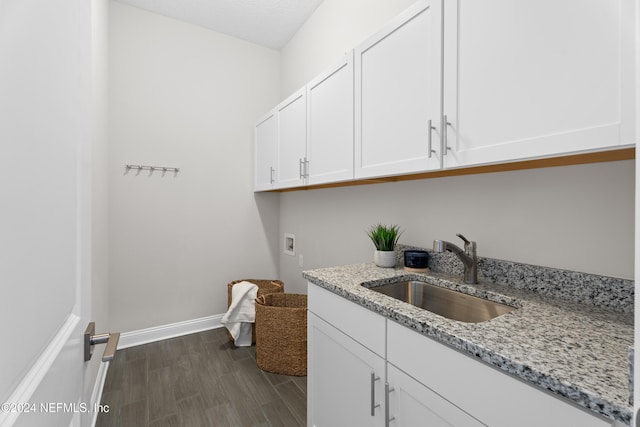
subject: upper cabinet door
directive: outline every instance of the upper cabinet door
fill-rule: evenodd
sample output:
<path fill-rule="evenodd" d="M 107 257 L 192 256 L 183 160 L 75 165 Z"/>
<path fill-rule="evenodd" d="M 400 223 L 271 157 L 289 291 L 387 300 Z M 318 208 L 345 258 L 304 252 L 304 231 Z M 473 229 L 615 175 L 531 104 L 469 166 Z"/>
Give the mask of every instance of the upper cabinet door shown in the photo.
<path fill-rule="evenodd" d="M 278 128 L 278 147 L 277 188 L 282 188 L 298 186 L 304 184 L 305 174 L 304 169 L 305 165 L 306 147 L 306 100 L 305 87 L 292 95 L 276 107 L 277 122 Z"/>
<path fill-rule="evenodd" d="M 355 49 L 356 89 L 355 174 L 356 178 L 401 174 L 441 168 L 439 128 L 441 119 L 442 31 L 442 0 L 421 0 L 393 20 L 381 30 Z"/>
<path fill-rule="evenodd" d="M 593 150 L 634 143 L 634 99 L 633 2 L 625 0 L 552 0 L 530 1 L 496 0 L 459 0 L 445 2 L 444 69 L 444 113 L 449 123 L 445 136 L 449 148 L 444 154 L 444 167 L 453 167 L 474 164 L 492 163 Z"/>
<path fill-rule="evenodd" d="M 353 51 L 339 62 L 307 84 L 307 170 L 308 184 L 318 184 L 353 179 L 354 103 L 354 88 Z"/>
<path fill-rule="evenodd" d="M 277 161 L 277 127 L 275 111 L 271 112 L 259 120 L 254 129 L 254 191 L 260 191 L 272 189 L 274 186 Z"/>

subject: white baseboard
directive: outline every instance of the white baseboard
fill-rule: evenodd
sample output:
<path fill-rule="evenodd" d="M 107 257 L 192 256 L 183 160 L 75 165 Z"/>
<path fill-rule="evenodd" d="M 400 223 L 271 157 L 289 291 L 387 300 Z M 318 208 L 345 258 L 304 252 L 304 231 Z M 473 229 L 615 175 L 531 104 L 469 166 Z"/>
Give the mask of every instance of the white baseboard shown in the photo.
<path fill-rule="evenodd" d="M 122 349 L 135 346 L 166 339 L 185 335 L 222 327 L 221 321 L 223 314 L 211 316 L 165 325 L 134 331 L 121 333 L 118 348 Z"/>
<path fill-rule="evenodd" d="M 108 369 L 110 362 L 104 362 L 100 363 L 96 377 L 93 390 L 91 395 L 90 408 L 96 408 L 100 404 L 105 381 Z M 89 426 L 95 426 L 99 412 L 95 411 L 92 414 L 92 418 Z"/>

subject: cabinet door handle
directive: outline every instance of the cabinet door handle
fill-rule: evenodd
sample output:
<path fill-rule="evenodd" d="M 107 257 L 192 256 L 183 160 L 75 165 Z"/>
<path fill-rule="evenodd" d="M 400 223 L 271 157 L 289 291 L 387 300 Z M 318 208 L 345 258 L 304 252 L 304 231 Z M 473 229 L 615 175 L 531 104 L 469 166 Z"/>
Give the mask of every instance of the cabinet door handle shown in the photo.
<path fill-rule="evenodd" d="M 270 183 L 273 184 L 275 180 L 274 179 L 274 175 L 275 169 L 272 167 L 270 167 Z"/>
<path fill-rule="evenodd" d="M 446 156 L 449 149 L 452 149 L 448 145 L 447 130 L 447 126 L 449 126 L 452 124 L 448 121 L 446 113 L 443 117 L 441 128 L 443 129 L 441 130 L 442 136 L 442 156 Z"/>
<path fill-rule="evenodd" d="M 389 394 L 395 390 L 395 389 L 390 387 L 388 382 L 385 382 L 385 427 L 389 427 L 390 422 L 395 420 L 395 417 L 391 417 L 389 414 Z"/>
<path fill-rule="evenodd" d="M 300 158 L 299 161 L 299 177 L 301 180 L 304 179 L 304 175 L 303 168 L 304 163 L 302 158 Z"/>
<path fill-rule="evenodd" d="M 432 130 L 433 130 L 437 129 L 432 125 L 432 121 L 430 118 L 428 121 L 428 158 L 431 158 L 433 153 L 437 153 L 435 152 L 437 151 L 432 149 Z"/>
<path fill-rule="evenodd" d="M 375 401 L 375 381 L 381 380 L 380 379 L 380 377 L 376 376 L 374 371 L 371 371 L 370 379 L 371 389 L 371 409 L 370 413 L 372 417 L 375 416 L 375 409 L 381 406 L 379 405 L 381 404 L 376 404 Z"/>

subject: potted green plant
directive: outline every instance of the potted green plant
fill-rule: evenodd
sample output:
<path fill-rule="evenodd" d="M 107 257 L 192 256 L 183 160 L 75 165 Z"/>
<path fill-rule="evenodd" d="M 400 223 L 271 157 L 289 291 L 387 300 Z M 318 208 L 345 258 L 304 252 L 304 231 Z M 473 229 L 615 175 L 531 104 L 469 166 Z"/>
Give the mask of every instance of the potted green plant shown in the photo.
<path fill-rule="evenodd" d="M 401 234 L 400 228 L 396 225 L 388 225 L 377 224 L 370 227 L 367 234 L 374 244 L 376 250 L 374 253 L 374 263 L 380 267 L 395 267 L 396 263 L 396 258 L 395 247 Z"/>

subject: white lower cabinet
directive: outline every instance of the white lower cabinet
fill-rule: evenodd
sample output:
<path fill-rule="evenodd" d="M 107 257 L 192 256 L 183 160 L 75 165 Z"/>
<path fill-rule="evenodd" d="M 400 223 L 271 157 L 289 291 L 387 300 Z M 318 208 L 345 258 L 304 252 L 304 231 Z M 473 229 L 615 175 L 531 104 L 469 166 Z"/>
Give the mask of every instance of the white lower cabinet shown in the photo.
<path fill-rule="evenodd" d="M 325 427 L 348 426 L 384 426 L 385 338 L 385 318 L 370 311 L 313 284 L 308 285 L 308 347 L 307 408 L 308 426 Z"/>
<path fill-rule="evenodd" d="M 413 427 L 423 425 L 433 427 L 447 426 L 464 427 L 470 427 L 485 426 L 483 424 L 440 396 L 430 389 L 391 364 L 387 364 L 388 397 L 388 417 L 390 426 L 407 427 Z"/>
<path fill-rule="evenodd" d="M 324 427 L 345 426 L 453 426 L 528 427 L 551 426 L 609 427 L 620 425 L 581 408 L 436 341 L 309 282 L 308 351 L 308 426 Z"/>
<path fill-rule="evenodd" d="M 399 367 L 409 375 L 428 387 L 443 398 L 488 426 L 495 427 L 511 427 L 516 425 L 520 427 L 563 426 L 602 427 L 614 425 L 611 420 L 607 420 L 502 372 L 498 369 L 476 360 L 417 332 L 391 321 L 387 321 L 387 361 Z"/>
<path fill-rule="evenodd" d="M 308 371 L 315 373 L 308 377 L 308 397 L 310 401 L 308 407 L 308 425 L 320 427 L 351 426 L 384 426 L 384 376 L 385 360 L 310 312 L 309 313 L 308 318 L 309 344 L 308 353 Z"/>

